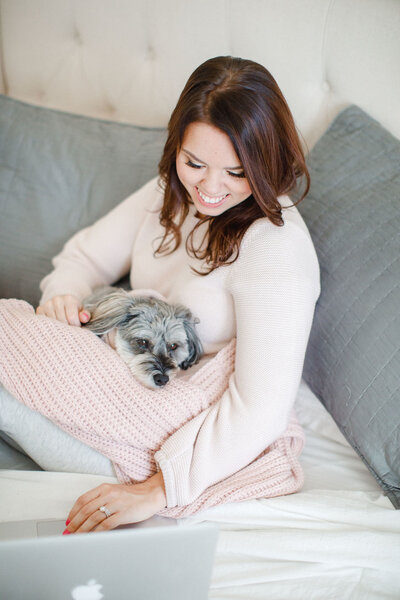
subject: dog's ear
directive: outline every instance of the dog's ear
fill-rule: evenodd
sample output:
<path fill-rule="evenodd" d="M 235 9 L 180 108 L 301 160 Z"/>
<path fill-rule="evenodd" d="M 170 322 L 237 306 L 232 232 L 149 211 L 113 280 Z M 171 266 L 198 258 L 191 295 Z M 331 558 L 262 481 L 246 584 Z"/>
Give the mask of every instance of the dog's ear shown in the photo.
<path fill-rule="evenodd" d="M 184 307 L 178 307 L 176 314 L 182 321 L 186 334 L 188 349 L 188 356 L 178 365 L 181 369 L 185 370 L 197 363 L 203 354 L 203 348 L 194 326 L 200 321 L 194 318 L 189 310 Z"/>
<path fill-rule="evenodd" d="M 135 304 L 135 299 L 127 294 L 125 290 L 118 288 L 110 288 L 102 294 L 96 294 L 84 301 L 84 307 L 90 311 L 91 315 L 90 321 L 83 325 L 98 335 L 102 335 L 107 333 L 113 329 L 124 324 L 135 316 L 132 310 Z"/>

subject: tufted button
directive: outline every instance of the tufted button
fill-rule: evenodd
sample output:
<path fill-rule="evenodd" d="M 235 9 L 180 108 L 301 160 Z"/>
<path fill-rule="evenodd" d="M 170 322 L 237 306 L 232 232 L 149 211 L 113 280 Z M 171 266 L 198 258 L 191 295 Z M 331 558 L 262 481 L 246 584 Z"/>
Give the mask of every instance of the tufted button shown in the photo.
<path fill-rule="evenodd" d="M 75 29 L 73 33 L 73 39 L 78 45 L 82 45 L 82 37 L 78 29 Z"/>
<path fill-rule="evenodd" d="M 116 108 L 110 101 L 106 100 L 104 104 L 104 110 L 107 114 L 111 115 L 115 114 L 117 109 Z"/>
<path fill-rule="evenodd" d="M 324 81 L 323 83 L 322 81 L 321 87 L 323 91 L 323 92 L 328 93 L 331 89 L 331 88 L 330 84 L 326 81 Z"/>
<path fill-rule="evenodd" d="M 154 60 L 155 58 L 155 50 L 153 46 L 151 45 L 150 44 L 147 48 L 146 57 L 148 60 Z"/>

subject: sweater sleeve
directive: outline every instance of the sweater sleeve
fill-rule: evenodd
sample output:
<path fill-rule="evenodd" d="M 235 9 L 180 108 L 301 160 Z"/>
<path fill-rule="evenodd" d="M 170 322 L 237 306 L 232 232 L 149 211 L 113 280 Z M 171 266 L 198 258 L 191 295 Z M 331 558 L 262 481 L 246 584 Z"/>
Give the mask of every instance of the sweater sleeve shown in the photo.
<path fill-rule="evenodd" d="M 78 231 L 64 246 L 61 252 L 52 259 L 54 270 L 44 277 L 40 283 L 42 294 L 40 305 L 57 295 L 71 294 L 77 296 L 81 300 L 99 286 L 112 284 L 129 272 L 131 263 L 133 245 L 137 234 L 146 215 L 147 210 L 153 208 L 155 200 L 161 192 L 158 186 L 158 179 L 154 178 L 137 191 L 128 197 L 91 226 Z"/>
<path fill-rule="evenodd" d="M 196 499 L 206 488 L 238 471 L 250 463 L 285 431 L 298 390 L 316 302 L 320 292 L 319 267 L 315 250 L 308 232 L 291 220 L 279 228 L 263 219 L 253 224 L 243 239 L 239 257 L 232 267 L 227 285 L 234 301 L 237 334 L 235 368 L 228 387 L 220 401 L 198 415 L 169 437 L 154 457 L 164 476 L 168 508 L 186 505 Z"/>

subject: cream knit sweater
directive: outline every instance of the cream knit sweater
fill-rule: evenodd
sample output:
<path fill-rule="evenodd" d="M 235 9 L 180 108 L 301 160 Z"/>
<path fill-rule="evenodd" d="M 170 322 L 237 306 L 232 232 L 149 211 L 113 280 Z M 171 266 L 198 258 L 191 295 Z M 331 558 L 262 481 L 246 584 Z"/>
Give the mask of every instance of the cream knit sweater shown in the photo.
<path fill-rule="evenodd" d="M 155 258 L 153 252 L 157 245 L 154 240 L 162 234 L 158 213 L 162 203 L 162 192 L 154 178 L 92 226 L 80 231 L 68 241 L 61 253 L 53 259 L 54 270 L 41 281 L 42 303 L 58 294 L 72 294 L 82 299 L 96 287 L 113 283 L 130 271 L 131 288 L 155 289 L 170 301 L 186 304 L 200 320 L 198 330 L 206 352 L 215 353 L 236 336 L 235 367 L 227 388 L 219 401 L 182 426 L 165 441 L 154 457 L 158 467 L 162 470 L 167 492 L 168 506 L 188 504 L 208 487 L 235 473 L 255 459 L 286 430 L 300 381 L 315 305 L 320 292 L 318 260 L 307 227 L 295 206 L 283 211 L 284 227 L 276 227 L 265 218 L 256 221 L 246 233 L 241 245 L 240 256 L 233 264 L 219 268 L 207 276 L 196 275 L 189 267 L 203 268 L 201 262 L 187 255 L 183 244 L 171 255 Z M 182 226 L 183 240 L 196 224 L 194 208 Z M 289 197 L 280 197 L 281 205 L 291 205 Z M 201 240 L 204 233 L 204 224 L 194 240 Z"/>

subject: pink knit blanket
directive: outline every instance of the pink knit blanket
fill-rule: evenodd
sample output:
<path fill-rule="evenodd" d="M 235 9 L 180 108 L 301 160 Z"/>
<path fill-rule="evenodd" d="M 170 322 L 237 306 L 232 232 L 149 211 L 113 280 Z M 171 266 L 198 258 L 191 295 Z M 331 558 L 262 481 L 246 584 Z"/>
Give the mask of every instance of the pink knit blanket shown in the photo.
<path fill-rule="evenodd" d="M 235 344 L 234 340 L 190 377 L 173 379 L 166 387 L 159 390 L 149 390 L 137 382 L 116 352 L 88 330 L 70 326 L 49 318 L 35 314 L 33 307 L 21 300 L 0 300 L 0 380 L 6 389 L 20 401 L 50 419 L 62 429 L 106 456 L 113 462 L 118 478 L 122 482 L 138 482 L 146 479 L 157 471 L 154 455 L 168 437 L 188 421 L 220 399 L 228 384 L 229 377 L 234 369 Z M 173 517 L 185 517 L 204 509 L 225 502 L 233 502 L 284 495 L 298 491 L 303 483 L 303 473 L 298 459 L 304 443 L 303 432 L 293 413 L 286 432 L 250 464 L 235 474 L 209 487 L 192 504 L 165 509 L 158 514 Z"/>

